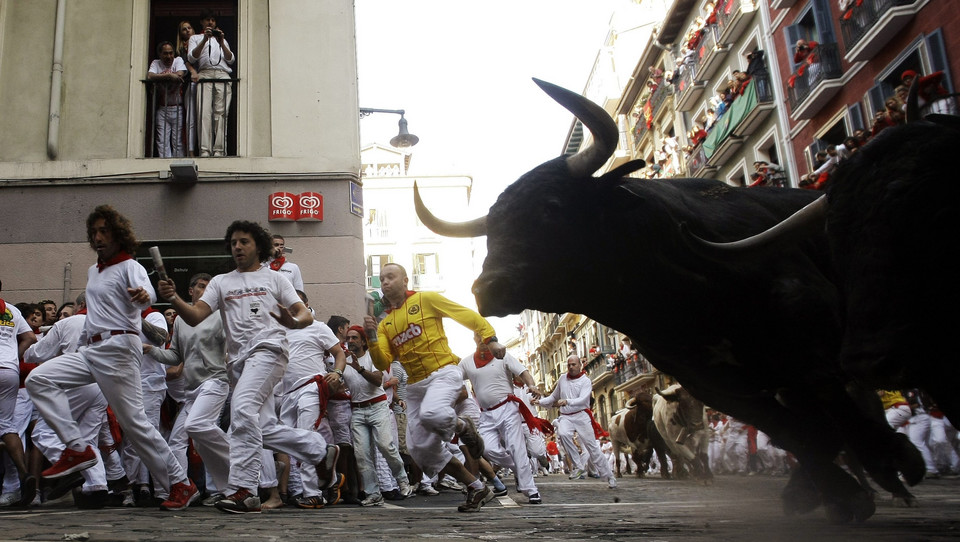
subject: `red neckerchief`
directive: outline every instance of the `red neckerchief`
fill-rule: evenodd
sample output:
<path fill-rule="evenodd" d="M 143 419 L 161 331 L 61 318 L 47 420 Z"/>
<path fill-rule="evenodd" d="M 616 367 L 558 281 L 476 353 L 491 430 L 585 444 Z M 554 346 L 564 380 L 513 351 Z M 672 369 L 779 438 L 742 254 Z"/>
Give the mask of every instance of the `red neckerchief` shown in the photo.
<path fill-rule="evenodd" d="M 404 302 L 401 302 L 400 306 L 404 305 L 403 304 L 409 297 L 413 296 L 416 292 L 411 290 L 407 290 L 405 293 L 405 297 Z M 393 310 L 395 309 L 391 307 L 386 309 L 386 313 L 389 314 Z"/>
<path fill-rule="evenodd" d="M 585 374 L 582 370 L 578 375 L 574 376 L 571 376 L 568 371 L 567 376 L 568 380 L 571 380 L 579 378 Z"/>
<path fill-rule="evenodd" d="M 0 315 L 1 315 L 5 314 L 6 310 L 6 305 L 3 299 L 1 297 L 0 299 Z"/>
<path fill-rule="evenodd" d="M 141 312 L 141 318 L 146 318 L 146 316 L 152 313 L 159 312 L 151 307 L 148 307 Z"/>
<path fill-rule="evenodd" d="M 87 314 L 87 310 L 88 309 L 84 308 L 75 313 L 75 315 L 83 315 Z"/>
<path fill-rule="evenodd" d="M 98 272 L 102 272 L 106 267 L 119 263 L 126 260 L 132 259 L 132 256 L 125 251 L 121 250 L 114 256 L 106 261 L 98 260 L 97 264 Z"/>
<path fill-rule="evenodd" d="M 285 257 L 276 258 L 270 262 L 269 267 L 275 271 L 279 271 L 286 261 Z"/>
<path fill-rule="evenodd" d="M 482 352 L 477 351 L 474 356 L 474 359 L 476 366 L 478 369 L 483 367 L 490 363 L 494 358 L 494 357 L 491 351 Z"/>

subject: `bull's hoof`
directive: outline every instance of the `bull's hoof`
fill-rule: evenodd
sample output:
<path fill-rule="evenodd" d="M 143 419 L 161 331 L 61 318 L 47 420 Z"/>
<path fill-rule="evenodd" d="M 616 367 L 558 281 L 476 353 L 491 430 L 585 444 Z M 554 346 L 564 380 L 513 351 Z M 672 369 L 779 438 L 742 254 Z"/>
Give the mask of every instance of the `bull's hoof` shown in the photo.
<path fill-rule="evenodd" d="M 846 500 L 831 500 L 825 503 L 825 507 L 827 516 L 830 521 L 835 524 L 845 524 L 852 522 L 861 523 L 873 515 L 875 511 L 875 505 L 873 501 L 866 492 L 861 491 L 853 494 Z"/>
<path fill-rule="evenodd" d="M 921 454 L 913 444 L 909 440 L 908 436 L 901 434 L 895 435 L 899 439 L 897 451 L 898 469 L 904 480 L 908 485 L 913 486 L 923 480 L 926 470 L 926 466 Z"/>
<path fill-rule="evenodd" d="M 907 508 L 918 507 L 919 504 L 915 496 L 910 493 L 905 491 L 903 494 L 894 494 L 892 501 L 893 506 L 899 508 Z"/>
<path fill-rule="evenodd" d="M 791 478 L 781 495 L 784 513 L 789 516 L 809 513 L 818 507 L 821 503 L 821 498 L 820 493 L 809 478 L 805 476 L 802 469 L 796 469 Z"/>

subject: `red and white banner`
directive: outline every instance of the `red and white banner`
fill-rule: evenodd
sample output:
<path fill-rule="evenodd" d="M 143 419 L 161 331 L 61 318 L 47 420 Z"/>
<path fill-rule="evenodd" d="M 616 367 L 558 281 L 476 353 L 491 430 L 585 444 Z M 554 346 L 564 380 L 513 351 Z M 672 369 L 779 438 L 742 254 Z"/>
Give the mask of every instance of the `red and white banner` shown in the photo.
<path fill-rule="evenodd" d="M 304 192 L 300 194 L 285 192 L 275 192 L 268 196 L 268 221 L 296 221 L 300 220 L 313 221 L 323 221 L 323 197 L 320 193 L 312 192 Z"/>

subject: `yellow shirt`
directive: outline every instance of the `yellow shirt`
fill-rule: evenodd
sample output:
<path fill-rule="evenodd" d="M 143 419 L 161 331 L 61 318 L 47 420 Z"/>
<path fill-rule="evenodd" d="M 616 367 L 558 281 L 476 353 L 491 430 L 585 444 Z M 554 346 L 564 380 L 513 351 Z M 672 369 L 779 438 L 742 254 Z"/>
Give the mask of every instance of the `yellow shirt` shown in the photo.
<path fill-rule="evenodd" d="M 900 391 L 896 391 L 880 390 L 880 396 L 884 410 L 900 404 L 906 405 L 908 404 L 905 398 Z"/>
<path fill-rule="evenodd" d="M 442 317 L 449 317 L 467 328 L 479 333 L 486 340 L 495 335 L 493 327 L 478 313 L 453 302 L 434 292 L 416 292 L 407 297 L 403 304 L 390 312 L 378 327 L 378 342 L 370 344 L 370 352 L 377 370 L 385 370 L 394 359 L 398 359 L 408 374 L 408 385 L 424 379 L 437 370 L 445 366 L 459 363 L 460 357 L 450 350 L 443 328 Z"/>

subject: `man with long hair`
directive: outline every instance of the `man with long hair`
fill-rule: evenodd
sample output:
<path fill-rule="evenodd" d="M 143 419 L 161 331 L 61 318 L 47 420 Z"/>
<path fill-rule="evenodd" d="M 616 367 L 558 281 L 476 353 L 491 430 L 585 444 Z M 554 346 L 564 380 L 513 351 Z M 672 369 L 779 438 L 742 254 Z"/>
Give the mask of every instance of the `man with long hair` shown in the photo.
<path fill-rule="evenodd" d="M 98 460 L 93 448 L 98 443 L 85 441 L 71 412 L 66 390 L 96 382 L 111 406 L 124 433 L 158 484 L 170 495 L 160 506 L 163 510 L 183 510 L 199 496 L 199 492 L 171 453 L 168 444 L 146 417 L 140 383 L 140 370 L 143 353 L 140 336 L 142 312 L 157 299 L 146 271 L 132 256 L 138 245 L 130 221 L 108 205 L 100 205 L 87 218 L 88 243 L 97 252 L 97 263 L 89 267 L 86 287 L 87 314 L 81 339 L 86 348 L 47 361 L 32 372 L 25 383 L 40 414 L 54 430 L 66 446 L 58 461 L 41 474 L 46 478 L 59 478 L 94 466 Z"/>
<path fill-rule="evenodd" d="M 213 277 L 200 299 L 191 305 L 178 296 L 172 280 L 159 281 L 160 295 L 171 303 L 185 323 L 195 326 L 220 309 L 226 338 L 227 370 L 235 384 L 231 402 L 230 469 L 227 487 L 222 488 L 226 497 L 215 504 L 218 509 L 232 513 L 259 513 L 262 507 L 257 492 L 263 447 L 315 464 L 320 488 L 341 486 L 342 479 L 335 469 L 340 448 L 326 443 L 318 432 L 278 424 L 273 391 L 288 365 L 288 341 L 285 329 L 303 329 L 313 322 L 312 316 L 288 280 L 262 264 L 270 257 L 273 249 L 270 234 L 259 224 L 246 221 L 235 221 L 226 230 L 225 241 L 237 267 L 234 271 Z M 337 383 L 343 376 L 335 373 L 331 380 Z"/>

